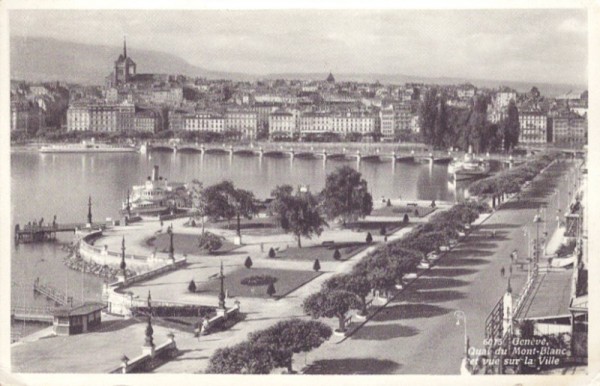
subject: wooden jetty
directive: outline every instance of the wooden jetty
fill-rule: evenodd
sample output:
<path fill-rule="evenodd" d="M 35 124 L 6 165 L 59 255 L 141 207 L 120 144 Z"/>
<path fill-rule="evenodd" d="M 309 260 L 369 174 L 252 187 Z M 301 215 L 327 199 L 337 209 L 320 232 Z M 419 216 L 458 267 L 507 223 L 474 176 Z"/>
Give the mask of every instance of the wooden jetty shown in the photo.
<path fill-rule="evenodd" d="M 72 305 L 73 298 L 68 296 L 64 293 L 57 289 L 47 284 L 40 283 L 39 277 L 35 279 L 33 286 L 33 291 L 43 295 L 61 305 Z"/>
<path fill-rule="evenodd" d="M 16 306 L 11 308 L 11 320 L 20 321 L 38 322 L 51 323 L 53 322 L 53 308 L 46 308 L 24 307 Z"/>
<path fill-rule="evenodd" d="M 30 243 L 50 241 L 56 240 L 57 233 L 64 232 L 68 232 L 75 233 L 77 229 L 89 229 L 86 224 L 52 224 L 40 226 L 28 224 L 28 225 L 22 228 L 17 224 L 14 231 L 15 243 Z M 103 223 L 101 224 L 94 223 L 91 229 L 103 228 L 107 225 Z"/>

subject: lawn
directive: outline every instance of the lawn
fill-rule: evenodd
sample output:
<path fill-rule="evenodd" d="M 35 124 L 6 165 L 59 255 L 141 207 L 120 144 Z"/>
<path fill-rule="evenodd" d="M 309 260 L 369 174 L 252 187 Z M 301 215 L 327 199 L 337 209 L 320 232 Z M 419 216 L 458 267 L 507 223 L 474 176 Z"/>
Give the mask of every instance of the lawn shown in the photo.
<path fill-rule="evenodd" d="M 385 226 L 386 232 L 388 235 L 397 231 L 401 229 L 405 224 L 401 221 L 395 221 L 373 220 L 362 220 L 356 222 L 348 223 L 346 227 L 353 230 L 360 231 L 364 231 L 366 236 L 366 231 L 371 232 L 372 236 L 380 235 L 381 228 Z"/>
<path fill-rule="evenodd" d="M 380 216 L 391 217 L 395 216 L 402 217 L 407 214 L 411 217 L 417 217 L 421 218 L 427 216 L 437 209 L 430 206 L 423 206 L 403 205 L 401 206 L 385 206 L 381 208 L 375 209 L 372 211 L 371 216 Z"/>
<path fill-rule="evenodd" d="M 175 233 L 173 237 L 174 250 L 176 254 L 197 255 L 204 255 L 208 254 L 207 251 L 203 250 L 198 247 L 198 235 L 184 234 L 179 234 Z M 157 251 L 167 253 L 170 245 L 169 234 L 163 233 L 157 235 L 157 236 L 146 240 L 146 244 L 157 249 Z M 225 254 L 240 247 L 224 239 L 221 240 L 223 244 L 220 249 L 213 253 L 216 255 Z"/>
<path fill-rule="evenodd" d="M 281 234 L 284 232 L 277 225 L 275 218 L 271 217 L 258 217 L 251 219 L 241 219 L 240 224 L 242 235 L 263 236 Z M 235 219 L 229 222 L 225 221 L 212 222 L 206 223 L 205 227 L 214 227 L 222 229 L 235 230 L 237 229 L 237 223 Z"/>
<path fill-rule="evenodd" d="M 340 252 L 341 256 L 340 261 L 344 261 L 347 260 L 356 254 L 367 248 L 367 244 L 364 242 L 326 242 L 326 245 L 319 245 L 300 248 L 296 247 L 290 247 L 286 249 L 278 251 L 275 259 L 296 260 L 300 260 L 307 261 L 307 264 L 314 262 L 315 258 L 321 261 L 335 261 L 333 257 L 336 247 Z M 307 265 L 307 267 L 311 267 L 312 265 Z"/>
<path fill-rule="evenodd" d="M 284 270 L 265 268 L 241 268 L 225 275 L 224 285 L 229 297 L 245 297 L 268 298 L 267 289 L 267 285 L 262 285 L 252 286 L 241 284 L 243 279 L 255 276 L 267 275 L 275 278 L 274 286 L 276 291 L 274 298 L 282 298 L 293 291 L 315 278 L 322 273 L 311 270 Z M 215 269 L 215 274 L 210 278 L 208 282 L 201 282 L 197 283 L 197 292 L 205 294 L 206 292 L 218 295 L 220 288 L 220 282 L 218 278 L 218 273 Z"/>

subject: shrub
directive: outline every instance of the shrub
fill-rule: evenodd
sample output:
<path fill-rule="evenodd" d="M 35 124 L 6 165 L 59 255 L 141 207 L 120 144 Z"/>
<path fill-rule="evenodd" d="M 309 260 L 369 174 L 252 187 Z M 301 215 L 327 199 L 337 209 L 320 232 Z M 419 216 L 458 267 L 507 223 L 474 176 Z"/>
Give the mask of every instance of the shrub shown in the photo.
<path fill-rule="evenodd" d="M 368 232 L 366 238 L 366 242 L 367 244 L 371 244 L 373 240 L 372 236 L 370 232 Z"/>
<path fill-rule="evenodd" d="M 268 286 L 266 292 L 271 298 L 276 292 L 276 290 L 273 282 L 270 282 Z"/>
<path fill-rule="evenodd" d="M 381 229 L 380 230 L 380 235 L 384 236 L 388 233 L 387 232 L 385 225 L 382 225 Z"/>
<path fill-rule="evenodd" d="M 341 254 L 338 248 L 336 248 L 333 254 L 333 258 L 336 260 L 340 260 L 341 258 Z"/>
<path fill-rule="evenodd" d="M 387 207 L 391 207 L 392 206 L 391 201 L 388 197 L 386 205 Z"/>
<path fill-rule="evenodd" d="M 316 272 L 318 272 L 319 271 L 321 267 L 320 263 L 318 259 L 317 258 L 314 262 L 313 266 L 313 270 Z"/>
<path fill-rule="evenodd" d="M 408 214 L 404 214 L 403 221 L 404 224 L 408 224 L 409 222 L 409 218 Z"/>
<path fill-rule="evenodd" d="M 192 279 L 189 284 L 188 287 L 188 291 L 192 293 L 195 293 L 197 289 L 196 285 L 193 279 Z"/>
<path fill-rule="evenodd" d="M 252 267 L 253 263 L 250 257 L 251 256 L 247 256 L 247 258 L 245 260 L 244 264 L 246 268 L 250 269 Z"/>
<path fill-rule="evenodd" d="M 257 276 L 252 276 L 242 279 L 240 283 L 244 285 L 251 286 L 257 286 L 268 285 L 272 284 L 278 280 L 274 277 L 269 275 L 255 275 Z"/>
<path fill-rule="evenodd" d="M 198 243 L 199 248 L 206 250 L 210 253 L 214 252 L 219 249 L 222 245 L 222 239 L 218 236 L 214 234 L 209 232 L 205 232 L 198 237 Z"/>
<path fill-rule="evenodd" d="M 272 247 L 269 249 L 268 256 L 270 258 L 274 258 L 276 257 L 276 253 L 274 249 Z"/>

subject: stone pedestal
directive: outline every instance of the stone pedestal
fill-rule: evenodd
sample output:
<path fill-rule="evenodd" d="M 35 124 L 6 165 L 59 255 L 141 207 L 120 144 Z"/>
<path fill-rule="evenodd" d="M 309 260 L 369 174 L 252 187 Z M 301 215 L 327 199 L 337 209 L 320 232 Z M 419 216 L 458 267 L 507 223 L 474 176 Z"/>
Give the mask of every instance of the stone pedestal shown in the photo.
<path fill-rule="evenodd" d="M 226 309 L 224 308 L 217 308 L 216 311 L 216 315 L 222 317 L 226 317 Z"/>
<path fill-rule="evenodd" d="M 155 346 L 153 345 L 143 345 L 142 348 L 142 355 L 149 355 L 150 357 L 154 357 L 155 350 Z"/>
<path fill-rule="evenodd" d="M 237 245 L 242 245 L 242 240 L 241 236 L 235 236 L 234 239 L 234 244 Z"/>

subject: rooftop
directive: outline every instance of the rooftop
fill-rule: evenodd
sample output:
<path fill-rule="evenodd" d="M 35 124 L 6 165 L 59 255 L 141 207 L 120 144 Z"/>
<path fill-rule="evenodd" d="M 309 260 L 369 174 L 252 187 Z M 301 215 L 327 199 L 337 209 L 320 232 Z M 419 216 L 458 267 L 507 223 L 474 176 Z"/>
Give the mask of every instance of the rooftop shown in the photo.
<path fill-rule="evenodd" d="M 540 319 L 556 317 L 570 316 L 569 308 L 571 300 L 571 286 L 573 270 L 567 270 L 565 271 L 549 271 L 544 273 L 540 273 L 537 282 L 534 286 L 528 299 L 526 299 L 522 309 L 519 313 L 518 319 Z"/>
<path fill-rule="evenodd" d="M 82 305 L 74 307 L 62 307 L 55 310 L 54 315 L 57 316 L 76 316 L 87 315 L 94 312 L 101 310 L 106 307 L 103 303 L 91 302 L 87 302 Z"/>

